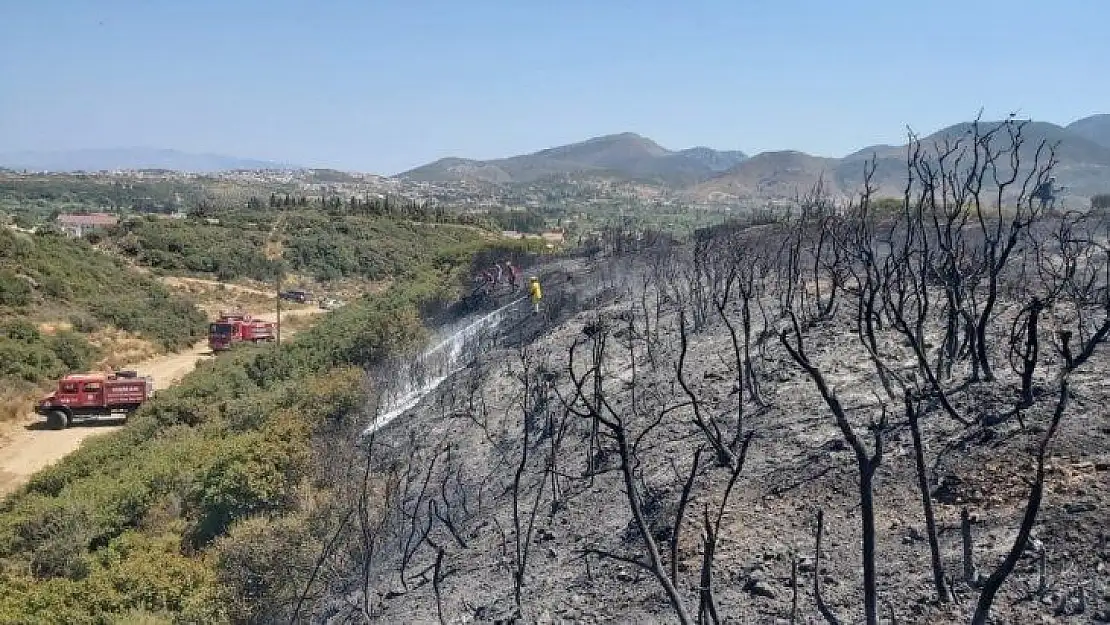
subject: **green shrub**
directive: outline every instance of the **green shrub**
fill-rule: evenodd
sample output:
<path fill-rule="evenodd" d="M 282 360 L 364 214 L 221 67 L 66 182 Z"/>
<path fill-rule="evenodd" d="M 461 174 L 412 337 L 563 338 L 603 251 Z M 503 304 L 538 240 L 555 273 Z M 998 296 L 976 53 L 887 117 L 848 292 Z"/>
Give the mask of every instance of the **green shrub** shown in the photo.
<path fill-rule="evenodd" d="M 214 547 L 219 584 L 223 591 L 231 615 L 237 622 L 280 622 L 285 620 L 303 585 L 299 575 L 290 575 L 290 571 L 309 571 L 320 547 L 308 530 L 309 520 L 300 514 L 273 519 L 254 518 L 235 525 Z"/>
<path fill-rule="evenodd" d="M 0 555 L 22 554 L 27 564 L 26 570 L 39 579 L 58 577 L 80 578 L 87 570 L 85 558 L 91 531 L 87 522 L 90 517 L 88 503 L 43 496 L 28 496 L 6 506 L 4 516 L 0 525 Z"/>
<path fill-rule="evenodd" d="M 333 215 L 322 211 L 305 209 L 289 213 L 283 230 L 284 256 L 282 261 L 268 260 L 263 253 L 264 245 L 270 234 L 270 224 L 258 223 L 251 227 L 228 220 L 217 225 L 200 222 L 137 221 L 122 225 L 113 231 L 107 241 L 124 254 L 152 268 L 210 274 L 225 282 L 243 277 L 269 282 L 276 279 L 283 264 L 291 271 L 309 274 L 322 282 L 351 276 L 377 280 L 389 277 L 414 277 L 433 262 L 438 250 L 469 246 L 472 251 L 480 236 L 474 229 L 447 224 L 426 224 L 365 215 Z"/>
<path fill-rule="evenodd" d="M 176 622 L 216 624 L 230 622 L 213 569 L 205 560 L 187 557 L 180 552 L 178 538 L 171 533 L 147 535 L 136 532 L 127 532 L 86 561 L 85 574 L 79 579 L 58 578 L 41 581 L 11 573 L 0 573 L 0 623 L 71 623 L 84 624 L 123 623 L 163 623 Z"/>
<path fill-rule="evenodd" d="M 0 377 L 14 378 L 34 383 L 51 380 L 68 372 L 85 370 L 99 353 L 84 337 L 72 332 L 61 332 L 53 336 L 44 336 L 31 324 L 22 320 L 14 320 L 0 327 Z"/>
<path fill-rule="evenodd" d="M 41 342 L 42 338 L 41 334 L 35 326 L 26 320 L 17 319 L 7 323 L 3 329 L 3 333 L 9 340 L 22 342 L 30 344 L 34 343 Z"/>
<path fill-rule="evenodd" d="M 32 302 L 32 297 L 33 291 L 26 279 L 21 277 L 11 270 L 0 270 L 0 306 L 20 307 L 28 305 Z"/>
<path fill-rule="evenodd" d="M 262 512 L 282 510 L 291 504 L 295 486 L 303 475 L 307 459 L 303 440 L 287 439 L 270 432 L 254 432 L 220 440 L 210 464 L 200 471 L 194 488 L 189 494 L 186 513 L 195 519 L 189 538 L 195 545 L 202 546 L 225 532 L 234 521 Z"/>
<path fill-rule="evenodd" d="M 68 371 L 80 371 L 87 370 L 98 353 L 96 349 L 82 336 L 74 332 L 64 331 L 52 336 L 48 343 L 56 358 L 62 362 Z"/>
<path fill-rule="evenodd" d="M 74 331 L 82 333 L 90 333 L 98 331 L 103 327 L 100 321 L 88 314 L 83 312 L 74 314 L 69 317 L 69 321 Z"/>

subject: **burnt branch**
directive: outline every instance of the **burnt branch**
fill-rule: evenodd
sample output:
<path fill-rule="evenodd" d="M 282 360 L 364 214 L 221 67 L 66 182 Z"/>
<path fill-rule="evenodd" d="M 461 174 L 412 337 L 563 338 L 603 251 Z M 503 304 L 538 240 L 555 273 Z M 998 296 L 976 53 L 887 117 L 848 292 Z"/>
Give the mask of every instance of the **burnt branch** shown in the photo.
<path fill-rule="evenodd" d="M 945 583 L 935 517 L 930 492 L 924 455 L 924 446 L 921 438 L 918 407 L 908 391 L 904 399 L 906 415 L 909 423 L 914 447 L 915 465 L 926 525 L 926 531 L 929 545 L 934 587 L 939 602 L 946 602 L 948 598 Z"/>
<path fill-rule="evenodd" d="M 793 359 L 807 374 L 818 389 L 826 404 L 832 412 L 843 437 L 854 452 L 859 473 L 859 487 L 862 529 L 862 555 L 864 575 L 865 615 L 868 625 L 878 625 L 878 606 L 875 561 L 875 532 L 872 482 L 883 456 L 883 435 L 886 425 L 885 409 L 881 421 L 871 423 L 870 427 L 873 437 L 873 452 L 869 453 L 848 420 L 846 412 L 836 395 L 829 387 L 822 372 L 812 364 L 805 351 L 803 336 L 796 317 L 791 311 L 794 344 L 788 337 L 789 330 L 782 330 L 780 341 Z"/>
<path fill-rule="evenodd" d="M 988 620 L 995 595 L 1012 572 L 1021 556 L 1026 550 L 1030 535 L 1037 518 L 1043 495 L 1045 475 L 1045 461 L 1049 446 L 1056 432 L 1068 404 L 1069 394 L 1068 381 L 1065 377 L 1060 386 L 1057 404 L 1048 427 L 1039 443 L 1036 456 L 1036 471 L 1024 515 L 1014 542 L 1006 557 L 991 574 L 984 583 L 976 607 L 971 625 L 985 625 Z"/>

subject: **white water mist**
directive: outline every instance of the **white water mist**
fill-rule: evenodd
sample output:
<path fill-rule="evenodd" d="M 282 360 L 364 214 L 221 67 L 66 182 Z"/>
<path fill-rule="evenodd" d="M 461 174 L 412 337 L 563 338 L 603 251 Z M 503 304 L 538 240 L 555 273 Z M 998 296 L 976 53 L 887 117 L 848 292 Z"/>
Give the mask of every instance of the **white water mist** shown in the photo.
<path fill-rule="evenodd" d="M 393 382 L 381 395 L 377 416 L 363 433 L 369 434 L 383 427 L 393 420 L 419 404 L 421 400 L 440 386 L 447 378 L 465 368 L 487 332 L 497 327 L 504 318 L 506 311 L 522 302 L 521 298 L 466 324 L 460 329 L 448 332 L 444 338 L 414 358 L 399 362 Z"/>

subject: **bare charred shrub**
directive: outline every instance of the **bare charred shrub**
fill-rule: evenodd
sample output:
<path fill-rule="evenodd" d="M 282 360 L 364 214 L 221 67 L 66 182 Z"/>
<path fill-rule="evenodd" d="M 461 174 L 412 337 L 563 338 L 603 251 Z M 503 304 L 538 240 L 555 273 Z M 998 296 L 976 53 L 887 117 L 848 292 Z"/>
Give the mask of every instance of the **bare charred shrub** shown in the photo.
<path fill-rule="evenodd" d="M 1026 550 L 1030 536 L 1037 519 L 1045 489 L 1045 462 L 1049 448 L 1064 416 L 1072 393 L 1069 382 L 1071 374 L 1084 365 L 1110 332 L 1110 302 L 1107 298 L 1107 288 L 1110 283 L 1110 257 L 1106 242 L 1106 223 L 1101 217 L 1070 213 L 1058 217 L 1054 228 L 1044 242 L 1036 245 L 1037 280 L 1031 285 L 1026 283 L 1021 291 L 1042 293 L 1041 297 L 1033 297 L 1014 321 L 1011 337 L 1011 357 L 1016 356 L 1015 368 L 1021 380 L 1018 402 L 1013 412 L 1018 415 L 1035 405 L 1041 395 L 1034 393 L 1033 380 L 1038 367 L 1042 333 L 1040 325 L 1042 311 L 1050 311 L 1048 320 L 1055 350 L 1061 360 L 1052 379 L 1055 389 L 1056 405 L 1034 453 L 1035 473 L 1017 535 L 1009 552 L 983 583 L 972 622 L 978 625 L 987 622 L 996 596 Z"/>
<path fill-rule="evenodd" d="M 832 211 L 823 208 L 820 185 L 799 201 L 800 214 L 778 250 L 777 303 L 789 318 L 779 341 L 818 389 L 858 464 L 863 531 L 864 612 L 868 623 L 878 622 L 878 604 L 875 586 L 875 532 L 871 485 L 876 467 L 882 462 L 887 400 L 904 404 L 913 440 L 915 465 L 926 523 L 934 590 L 939 600 L 948 598 L 919 423 L 939 409 L 965 428 L 973 425 L 949 398 L 955 393 L 964 398 L 971 388 L 961 382 L 997 381 L 995 361 L 1007 351 L 1019 388 L 1015 408 L 1001 415 L 1019 414 L 1039 406 L 1038 380 L 1061 380 L 1083 363 L 1110 332 L 1105 285 L 1107 268 L 1105 236 L 1091 217 L 1043 214 L 1031 201 L 1031 190 L 1048 177 L 1055 164 L 1054 145 L 1026 145 L 1025 123 L 1010 119 L 997 124 L 970 123 L 966 134 L 926 147 L 912 135 L 906 163 L 909 176 L 900 208 L 874 209 L 872 180 L 876 170 L 874 160 L 865 166 L 860 199 Z M 856 347 L 873 368 L 853 394 L 875 393 L 879 403 L 858 407 L 873 412 L 866 424 L 874 440 L 868 450 L 833 386 L 839 374 L 834 363 L 816 361 L 806 349 L 806 334 L 834 314 L 838 303 L 851 302 Z M 1043 372 L 1043 336 L 1052 336 L 1058 364 L 1053 372 Z M 1009 573 L 1004 565 L 997 570 L 994 591 L 982 593 L 981 608 Z M 1038 498 L 1031 495 L 1027 514 L 1035 517 Z M 956 384 L 949 382 L 958 369 L 967 376 Z M 1070 340 L 1081 335 L 1080 346 L 1072 348 Z M 912 366 L 901 353 L 907 347 Z"/>
<path fill-rule="evenodd" d="M 817 514 L 815 536 L 814 561 L 814 579 L 813 592 L 816 604 L 819 611 L 823 618 L 831 625 L 839 625 L 839 620 L 827 605 L 822 595 L 820 582 L 821 572 L 820 566 L 822 549 L 821 548 L 824 531 L 824 510 L 818 510 Z"/>
<path fill-rule="evenodd" d="M 568 409 L 556 405 L 551 386 L 554 377 L 545 366 L 537 362 L 534 352 L 526 348 L 520 351 L 521 371 L 518 379 L 521 391 L 519 406 L 521 417 L 520 451 L 511 486 L 514 552 L 513 573 L 514 599 L 517 619 L 523 617 L 523 593 L 525 586 L 525 577 L 537 520 L 545 496 L 551 500 L 551 508 L 557 506 L 560 488 L 556 471 L 562 442 L 566 430 Z M 550 444 L 541 448 L 542 440 L 547 439 Z M 526 480 L 532 482 L 529 489 L 525 484 Z"/>
<path fill-rule="evenodd" d="M 1043 496 L 1045 476 L 1045 460 L 1049 445 L 1056 432 L 1067 406 L 1069 395 L 1068 383 L 1066 376 L 1060 385 L 1057 404 L 1047 428 L 1038 445 L 1035 459 L 1036 471 L 1026 507 L 1013 545 L 1004 559 L 986 579 L 978 599 L 972 621 L 973 625 L 984 625 L 988 620 L 993 602 L 998 591 L 1014 569 L 1019 559 L 1026 550 L 1030 535 L 1037 518 Z"/>
<path fill-rule="evenodd" d="M 875 473 L 883 459 L 883 438 L 887 425 L 886 407 L 881 405 L 881 417 L 870 421 L 868 425 L 873 440 L 870 451 L 861 441 L 849 419 L 847 413 L 836 394 L 829 386 L 824 375 L 810 360 L 806 352 L 801 329 L 796 319 L 792 314 L 792 338 L 788 338 L 788 329 L 782 332 L 781 341 L 792 357 L 805 371 L 816 386 L 835 419 L 837 427 L 854 453 L 859 473 L 859 489 L 861 509 L 862 537 L 862 566 L 864 573 L 864 602 L 865 616 L 869 625 L 878 623 L 878 603 L 876 586 L 875 555 L 876 534 L 874 517 L 873 484 Z"/>
<path fill-rule="evenodd" d="M 697 411 L 696 401 L 683 401 L 674 389 L 666 390 L 637 364 L 646 359 L 630 341 L 622 345 L 617 337 L 622 327 L 610 324 L 597 324 L 588 338 L 575 341 L 568 356 L 568 371 L 572 384 L 571 395 L 561 395 L 563 403 L 572 414 L 593 424 L 593 431 L 603 445 L 612 447 L 618 463 L 612 470 L 619 474 L 631 519 L 632 534 L 626 535 L 624 552 L 597 545 L 583 550 L 585 557 L 595 556 L 635 566 L 645 571 L 658 582 L 681 623 L 694 623 L 695 613 L 678 577 L 678 547 L 683 521 L 703 470 L 700 461 L 702 450 L 696 450 L 688 472 L 684 476 L 674 469 L 670 483 L 661 483 L 644 472 L 649 449 L 668 443 L 668 431 L 682 424 L 676 418 L 680 410 Z M 710 515 L 707 501 L 703 521 L 702 562 L 698 573 L 697 619 L 702 622 L 718 612 L 712 593 L 712 565 L 722 519 L 730 495 L 743 467 L 749 435 L 728 465 L 729 481 Z M 628 387 L 632 392 L 628 409 L 617 409 L 610 381 L 613 367 L 620 368 L 623 364 L 629 368 Z M 629 313 L 629 326 L 634 323 Z"/>
<path fill-rule="evenodd" d="M 1048 330 L 1055 351 L 1063 360 L 1063 375 L 1084 365 L 1110 334 L 1110 220 L 1104 215 L 1087 215 L 1071 212 L 1060 217 L 1055 227 L 1036 247 L 1036 265 L 1037 279 L 1044 293 L 1044 304 L 1048 312 Z"/>
<path fill-rule="evenodd" d="M 944 602 L 948 600 L 949 594 L 945 583 L 944 572 L 938 538 L 937 525 L 932 500 L 919 422 L 920 407 L 917 398 L 907 392 L 904 397 L 905 412 L 912 436 L 916 474 L 926 523 L 926 533 L 929 545 L 933 584 L 938 601 Z"/>
<path fill-rule="evenodd" d="M 482 511 L 480 488 L 459 464 L 451 446 L 436 442 L 424 447 L 409 439 L 405 446 L 417 452 L 409 458 L 399 458 L 386 446 L 372 440 L 365 444 L 370 452 L 355 464 L 361 471 L 360 479 L 350 476 L 345 498 L 332 507 L 328 520 L 321 520 L 318 525 L 329 529 L 318 541 L 319 548 L 310 574 L 303 576 L 305 580 L 294 615 L 306 610 L 314 612 L 325 607 L 315 593 L 323 597 L 332 596 L 340 589 L 349 594 L 343 605 L 328 609 L 371 620 L 382 610 L 381 600 L 392 595 L 441 584 L 448 573 L 444 560 L 452 551 L 466 548 L 466 529 L 474 516 Z"/>

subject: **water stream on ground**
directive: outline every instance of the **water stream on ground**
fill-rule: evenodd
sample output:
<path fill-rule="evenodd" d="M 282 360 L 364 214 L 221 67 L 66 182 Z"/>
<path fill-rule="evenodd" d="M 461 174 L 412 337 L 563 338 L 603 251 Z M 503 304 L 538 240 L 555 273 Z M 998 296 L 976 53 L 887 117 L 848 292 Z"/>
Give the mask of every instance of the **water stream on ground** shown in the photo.
<path fill-rule="evenodd" d="M 442 339 L 415 357 L 397 362 L 392 385 L 384 391 L 379 401 L 379 408 L 376 416 L 363 435 L 376 431 L 415 407 L 429 394 L 434 391 L 452 375 L 466 368 L 475 355 L 484 338 L 501 324 L 510 309 L 525 301 L 521 298 L 473 320 L 463 320 L 461 328 L 441 332 Z"/>

